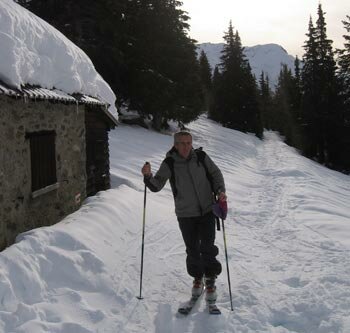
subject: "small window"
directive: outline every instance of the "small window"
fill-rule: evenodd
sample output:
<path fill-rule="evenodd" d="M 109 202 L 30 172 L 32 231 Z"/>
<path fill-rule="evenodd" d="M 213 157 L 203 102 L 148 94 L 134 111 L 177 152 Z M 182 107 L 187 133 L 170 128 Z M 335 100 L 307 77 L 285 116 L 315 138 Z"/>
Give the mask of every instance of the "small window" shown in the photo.
<path fill-rule="evenodd" d="M 40 131 L 40 132 L 27 133 L 27 137 L 30 141 L 31 171 L 32 191 L 33 192 L 46 187 L 53 184 L 57 183 L 56 168 L 55 139 L 56 134 L 55 131 Z"/>

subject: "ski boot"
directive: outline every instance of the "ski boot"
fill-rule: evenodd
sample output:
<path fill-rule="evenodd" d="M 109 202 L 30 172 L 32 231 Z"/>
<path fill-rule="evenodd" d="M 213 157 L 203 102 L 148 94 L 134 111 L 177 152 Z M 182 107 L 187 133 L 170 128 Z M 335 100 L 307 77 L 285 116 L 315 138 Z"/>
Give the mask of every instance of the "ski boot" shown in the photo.
<path fill-rule="evenodd" d="M 206 295 L 205 299 L 207 303 L 209 314 L 214 315 L 220 315 L 221 313 L 220 309 L 217 307 L 216 303 L 217 295 L 216 288 L 215 284 L 216 276 L 212 276 L 214 277 L 206 277 L 205 280 Z"/>

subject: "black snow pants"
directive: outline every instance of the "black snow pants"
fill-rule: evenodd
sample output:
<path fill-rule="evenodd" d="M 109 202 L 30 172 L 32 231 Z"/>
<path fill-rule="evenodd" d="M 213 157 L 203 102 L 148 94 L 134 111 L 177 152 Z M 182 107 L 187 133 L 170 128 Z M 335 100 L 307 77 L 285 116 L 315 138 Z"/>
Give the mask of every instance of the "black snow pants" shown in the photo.
<path fill-rule="evenodd" d="M 219 252 L 218 247 L 214 244 L 215 240 L 216 223 L 214 215 L 211 212 L 203 216 L 195 217 L 178 217 L 179 226 L 185 243 L 187 256 L 186 261 L 187 271 L 189 275 L 195 278 L 205 276 L 210 277 L 219 275 L 222 270 L 221 264 L 216 258 Z"/>

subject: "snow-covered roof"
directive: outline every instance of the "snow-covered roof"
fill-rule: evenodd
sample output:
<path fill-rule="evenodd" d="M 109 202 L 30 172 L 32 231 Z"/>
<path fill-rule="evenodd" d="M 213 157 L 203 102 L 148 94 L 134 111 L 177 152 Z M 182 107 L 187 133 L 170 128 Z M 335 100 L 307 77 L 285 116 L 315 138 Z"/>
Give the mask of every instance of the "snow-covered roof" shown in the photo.
<path fill-rule="evenodd" d="M 28 86 L 29 85 L 20 88 L 22 89 L 12 88 L 0 81 L 0 95 L 2 94 L 14 97 L 23 97 L 31 99 L 40 100 L 52 100 L 59 101 L 67 103 L 86 104 L 91 104 L 98 105 L 102 106 L 102 110 L 105 115 L 116 125 L 118 124 L 118 120 L 108 109 L 108 104 L 90 96 L 86 95 L 78 94 L 70 95 L 62 91 L 55 89 L 50 90 L 45 88 Z"/>
<path fill-rule="evenodd" d="M 39 87 L 25 86 L 20 89 L 12 88 L 0 81 L 0 94 L 11 96 L 19 97 L 23 96 L 32 99 L 47 100 L 51 100 L 67 102 L 87 104 L 94 104 L 103 106 L 108 107 L 108 103 L 103 102 L 96 98 L 86 95 L 79 94 L 71 95 L 67 94 L 67 93 L 57 89 L 48 89 Z"/>
<path fill-rule="evenodd" d="M 116 96 L 110 87 L 97 72 L 90 58 L 79 48 L 56 29 L 43 20 L 11 0 L 0 0 L 0 79 L 4 84 L 0 84 L 0 90 L 9 95 L 17 95 L 16 89 L 27 95 L 42 98 L 68 100 L 75 99 L 72 94 L 81 94 L 83 103 L 101 102 L 109 105 L 109 111 L 114 118 L 118 117 L 115 105 Z M 41 88 L 28 88 L 28 85 Z"/>
<path fill-rule="evenodd" d="M 17 89 L 12 89 L 8 87 L 8 86 L 4 84 L 0 81 L 0 94 L 3 94 L 13 96 L 20 96 L 20 94 Z"/>
<path fill-rule="evenodd" d="M 23 93 L 27 95 L 28 97 L 37 99 L 51 99 L 58 100 L 75 102 L 76 101 L 74 97 L 67 94 L 67 93 L 54 89 L 56 90 L 50 90 L 45 88 L 35 87 L 23 87 L 22 89 Z"/>

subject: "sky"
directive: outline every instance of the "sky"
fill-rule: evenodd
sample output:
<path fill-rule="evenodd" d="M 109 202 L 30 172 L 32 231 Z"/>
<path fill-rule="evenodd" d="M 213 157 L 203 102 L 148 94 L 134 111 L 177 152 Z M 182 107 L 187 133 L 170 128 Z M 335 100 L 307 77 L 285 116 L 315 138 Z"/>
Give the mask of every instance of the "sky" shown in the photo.
<path fill-rule="evenodd" d="M 207 42 L 218 43 L 224 42 L 222 38 L 231 20 L 234 27 L 239 32 L 243 46 L 253 46 L 259 44 L 276 43 L 284 47 L 290 55 L 301 57 L 304 52 L 302 46 L 307 37 L 305 35 L 308 30 L 308 22 L 311 15 L 315 24 L 317 17 L 317 11 L 319 0 L 237 0 L 184 0 L 182 9 L 186 10 L 191 18 L 190 23 L 191 27 L 190 36 L 201 43 Z M 324 0 L 320 2 L 325 15 L 327 26 L 328 37 L 334 41 L 333 47 L 343 48 L 344 40 L 343 36 L 346 32 L 341 21 L 346 19 L 346 15 L 350 15 L 350 0 Z"/>

